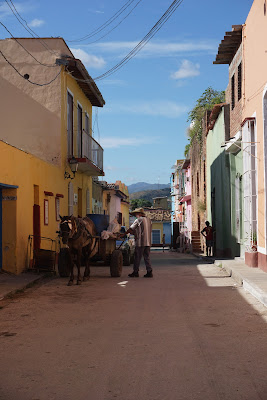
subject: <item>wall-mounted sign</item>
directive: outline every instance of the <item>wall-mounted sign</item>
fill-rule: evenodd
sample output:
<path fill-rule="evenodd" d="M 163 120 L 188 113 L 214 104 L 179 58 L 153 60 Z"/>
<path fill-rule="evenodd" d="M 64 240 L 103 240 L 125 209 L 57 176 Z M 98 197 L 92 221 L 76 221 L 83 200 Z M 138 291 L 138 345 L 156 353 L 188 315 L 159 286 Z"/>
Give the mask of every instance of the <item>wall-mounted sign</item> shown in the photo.
<path fill-rule="evenodd" d="M 77 205 L 78 203 L 78 194 L 76 193 L 74 193 L 74 205 Z"/>
<path fill-rule="evenodd" d="M 44 199 L 44 225 L 48 225 L 49 219 L 49 201 L 46 199 Z"/>

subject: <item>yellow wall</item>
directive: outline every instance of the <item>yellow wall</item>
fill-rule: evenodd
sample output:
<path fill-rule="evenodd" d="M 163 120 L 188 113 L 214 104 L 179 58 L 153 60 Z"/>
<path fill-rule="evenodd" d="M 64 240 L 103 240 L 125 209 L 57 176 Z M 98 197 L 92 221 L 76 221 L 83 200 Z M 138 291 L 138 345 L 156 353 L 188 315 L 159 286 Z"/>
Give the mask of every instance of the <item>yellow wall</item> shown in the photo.
<path fill-rule="evenodd" d="M 126 222 L 125 223 L 125 225 L 128 230 L 129 226 L 129 205 L 130 204 L 126 203 L 129 202 L 129 195 L 128 188 L 125 184 L 118 180 L 119 181 L 116 181 L 115 185 L 118 186 L 119 190 L 127 196 L 127 201 L 127 202 L 122 202 L 121 201 L 121 205 L 122 221 Z M 123 222 L 122 223 L 123 225 Z"/>
<path fill-rule="evenodd" d="M 129 204 L 123 203 L 122 201 L 121 205 L 122 219 L 123 220 L 125 225 L 128 230 L 129 226 Z"/>
<path fill-rule="evenodd" d="M 41 236 L 49 237 L 55 239 L 57 235 L 58 225 L 55 215 L 55 194 L 61 194 L 65 197 L 60 199 L 60 211 L 61 215 L 67 215 L 68 205 L 68 182 L 64 179 L 64 175 L 60 168 L 56 167 L 5 143 L 0 141 L 0 149 L 1 157 L 0 166 L 1 172 L 0 183 L 19 186 L 16 190 L 17 201 L 3 202 L 3 248 L 5 247 L 5 243 L 13 243 L 16 248 L 16 254 L 13 263 L 7 262 L 7 258 L 3 249 L 3 268 L 11 272 L 18 273 L 22 271 L 26 265 L 26 260 L 28 236 L 33 233 L 33 216 L 34 194 L 34 185 L 39 185 L 39 196 L 41 228 Z M 44 201 L 45 197 L 49 202 L 49 221 L 48 226 L 44 225 Z M 13 189 L 5 189 L 2 194 L 12 195 Z M 46 196 L 43 191 L 52 192 L 54 196 Z M 16 229 L 14 229 L 14 218 L 16 221 Z"/>
<path fill-rule="evenodd" d="M 161 222 L 162 223 L 154 222 L 152 220 L 152 230 L 160 230 L 160 243 L 162 242 L 163 230 L 163 223 Z"/>

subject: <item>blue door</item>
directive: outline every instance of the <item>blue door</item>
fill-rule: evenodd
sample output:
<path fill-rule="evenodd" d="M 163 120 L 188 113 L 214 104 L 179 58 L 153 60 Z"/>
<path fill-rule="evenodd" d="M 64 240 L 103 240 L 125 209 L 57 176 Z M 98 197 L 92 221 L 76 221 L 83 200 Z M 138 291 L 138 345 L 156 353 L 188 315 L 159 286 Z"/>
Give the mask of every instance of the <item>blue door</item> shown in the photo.
<path fill-rule="evenodd" d="M 167 244 L 171 244 L 171 223 L 169 222 L 164 222 L 163 225 L 163 232 L 165 235 L 165 243 Z"/>

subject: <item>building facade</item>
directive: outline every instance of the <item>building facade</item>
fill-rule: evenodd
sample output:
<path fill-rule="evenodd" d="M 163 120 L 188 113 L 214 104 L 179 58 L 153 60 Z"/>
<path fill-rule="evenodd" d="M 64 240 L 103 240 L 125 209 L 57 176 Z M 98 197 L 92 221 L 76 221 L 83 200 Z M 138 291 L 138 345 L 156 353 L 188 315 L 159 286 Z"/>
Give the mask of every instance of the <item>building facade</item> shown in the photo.
<path fill-rule="evenodd" d="M 266 1 L 254 0 L 246 21 L 243 27 L 243 49 L 244 77 L 242 89 L 243 98 L 242 127 L 244 182 L 244 218 L 245 240 L 245 258 L 247 264 L 254 267 L 257 266 L 267 272 L 267 225 L 266 221 L 267 215 L 267 177 L 267 85 L 267 74 L 266 69 L 267 65 L 266 56 L 265 42 L 264 38 L 267 31 L 266 24 L 267 20 L 266 5 Z"/>
<path fill-rule="evenodd" d="M 114 183 L 109 184 L 111 183 L 103 182 L 103 201 L 104 213 L 110 216 L 110 221 L 112 221 L 116 218 L 119 224 L 120 224 L 128 229 L 129 227 L 129 211 L 130 205 L 129 198 L 129 194 L 127 186 L 119 180 Z"/>
<path fill-rule="evenodd" d="M 92 211 L 92 177 L 103 175 L 103 148 L 92 138 L 92 106 L 102 107 L 105 103 L 101 94 L 80 60 L 75 59 L 64 40 L 60 38 L 42 39 L 11 39 L 1 40 L 1 50 L 7 59 L 19 72 L 21 76 L 2 57 L 0 61 L 1 113 L 0 142 L 1 160 L 0 191 L 0 267 L 9 272 L 19 273 L 29 266 L 32 254 L 29 254 L 29 236 L 33 241 L 33 248 L 37 249 L 47 244 L 41 238 L 46 237 L 56 241 L 60 215 L 84 216 Z M 75 173 L 71 172 L 71 165 Z M 47 47 L 43 47 L 44 42 Z"/>
<path fill-rule="evenodd" d="M 242 112 L 244 105 L 244 95 L 243 90 L 244 74 L 243 47 L 244 49 L 243 32 L 243 25 L 233 25 L 231 31 L 226 32 L 224 38 L 219 46 L 217 55 L 214 64 L 225 64 L 229 65 L 229 82 L 226 90 L 226 94 L 225 98 L 226 102 L 230 107 L 229 117 L 230 121 L 229 138 L 223 144 L 225 147 L 225 152 L 229 156 L 231 197 L 230 201 L 231 209 L 231 231 L 232 239 L 236 244 L 233 256 L 245 257 L 245 246 L 246 234 L 244 231 L 244 192 L 243 187 L 244 179 L 243 160 L 243 154 L 244 144 L 242 138 L 242 123 L 243 119 Z M 215 194 L 215 202 L 218 201 L 216 193 Z"/>

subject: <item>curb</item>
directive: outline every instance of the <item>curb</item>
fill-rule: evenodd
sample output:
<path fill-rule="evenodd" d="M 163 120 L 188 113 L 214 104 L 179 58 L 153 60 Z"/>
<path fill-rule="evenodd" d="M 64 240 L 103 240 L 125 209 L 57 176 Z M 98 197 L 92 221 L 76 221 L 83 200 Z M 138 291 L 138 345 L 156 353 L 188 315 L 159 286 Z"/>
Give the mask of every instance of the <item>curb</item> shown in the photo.
<path fill-rule="evenodd" d="M 243 288 L 252 295 L 258 300 L 265 306 L 267 307 L 267 293 L 260 289 L 257 285 L 253 285 L 252 283 L 245 280 L 243 282 Z"/>
<path fill-rule="evenodd" d="M 11 290 L 2 296 L 0 300 L 5 300 L 12 297 L 17 294 L 24 292 L 27 289 L 35 285 L 36 283 L 41 281 L 45 279 L 46 276 L 44 275 L 40 276 L 39 276 L 35 279 L 25 284 L 18 288 L 14 289 Z"/>
<path fill-rule="evenodd" d="M 229 275 L 229 276 L 233 278 L 233 280 L 243 287 L 243 289 L 249 293 L 259 301 L 265 306 L 267 307 L 267 295 L 266 291 L 263 291 L 258 285 L 243 277 L 243 275 L 239 272 L 227 265 L 226 262 L 220 261 L 222 262 L 214 262 L 216 266 L 224 269 Z"/>
<path fill-rule="evenodd" d="M 232 269 L 230 266 L 226 265 L 225 264 L 222 260 L 219 264 L 219 262 L 215 262 L 215 265 L 224 269 L 229 275 L 231 277 L 241 286 L 243 286 L 244 280 L 243 276 L 238 272 Z"/>

